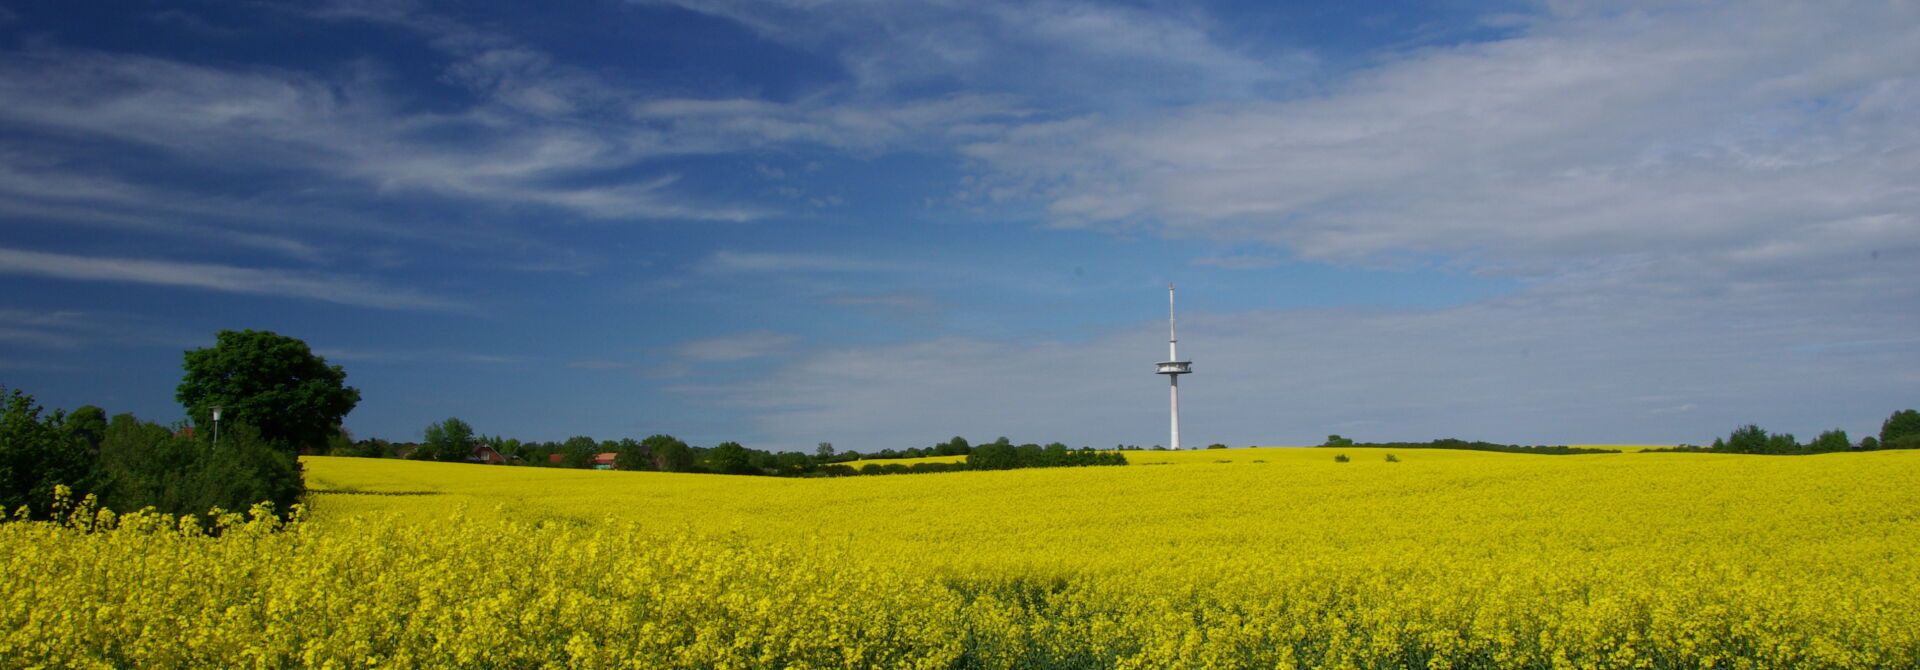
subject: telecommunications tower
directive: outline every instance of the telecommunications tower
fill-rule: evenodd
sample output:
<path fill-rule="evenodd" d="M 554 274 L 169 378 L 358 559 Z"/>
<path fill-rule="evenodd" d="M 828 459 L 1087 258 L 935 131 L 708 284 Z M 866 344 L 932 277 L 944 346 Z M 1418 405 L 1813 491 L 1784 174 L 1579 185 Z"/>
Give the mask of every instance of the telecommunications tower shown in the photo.
<path fill-rule="evenodd" d="M 1168 375 L 1171 392 L 1171 441 L 1169 447 L 1174 450 L 1180 449 L 1180 436 L 1178 382 L 1179 375 L 1191 373 L 1191 361 L 1181 361 L 1177 355 L 1176 344 L 1174 310 L 1174 286 L 1170 281 L 1169 288 L 1169 355 L 1167 361 L 1158 363 L 1156 374 Z"/>

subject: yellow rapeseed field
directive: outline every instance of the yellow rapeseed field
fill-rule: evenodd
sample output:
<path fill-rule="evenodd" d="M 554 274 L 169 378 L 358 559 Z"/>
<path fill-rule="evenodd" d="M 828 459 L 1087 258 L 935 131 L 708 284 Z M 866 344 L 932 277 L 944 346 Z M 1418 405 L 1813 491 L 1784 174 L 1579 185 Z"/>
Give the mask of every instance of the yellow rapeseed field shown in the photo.
<path fill-rule="evenodd" d="M 286 525 L 232 515 L 219 536 L 159 518 L 75 513 L 68 523 L 0 523 L 0 665 L 142 667 L 1125 668 L 1920 668 L 1920 452 L 1882 452 L 1795 457 L 1660 453 L 1548 456 L 1449 451 L 1341 449 L 1233 449 L 1144 454 L 1131 466 L 814 479 L 810 480 L 562 470 L 309 457 L 306 517 Z"/>

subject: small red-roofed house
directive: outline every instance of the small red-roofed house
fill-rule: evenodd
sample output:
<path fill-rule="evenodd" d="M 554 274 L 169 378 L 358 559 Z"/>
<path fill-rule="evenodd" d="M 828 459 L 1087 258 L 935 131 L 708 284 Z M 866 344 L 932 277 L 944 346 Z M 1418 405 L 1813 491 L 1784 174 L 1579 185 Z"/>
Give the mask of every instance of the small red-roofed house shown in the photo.
<path fill-rule="evenodd" d="M 618 455 L 617 452 L 603 452 L 595 455 L 591 462 L 592 469 L 610 470 L 615 469 L 616 460 Z"/>
<path fill-rule="evenodd" d="M 509 459 L 489 444 L 477 444 L 472 447 L 471 453 L 467 460 L 470 462 L 486 464 L 505 464 Z"/>

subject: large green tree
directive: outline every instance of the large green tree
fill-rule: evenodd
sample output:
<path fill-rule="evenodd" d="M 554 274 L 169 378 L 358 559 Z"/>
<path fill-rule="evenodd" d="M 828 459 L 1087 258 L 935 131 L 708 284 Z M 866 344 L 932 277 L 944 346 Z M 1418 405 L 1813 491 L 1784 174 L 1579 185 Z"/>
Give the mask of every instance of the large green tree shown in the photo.
<path fill-rule="evenodd" d="M 684 442 L 669 435 L 657 434 L 642 440 L 640 444 L 653 464 L 653 469 L 666 472 L 686 472 L 692 469 L 694 457 L 690 447 Z"/>
<path fill-rule="evenodd" d="M 216 346 L 185 352 L 185 377 L 177 389 L 176 399 L 184 406 L 196 426 L 210 426 L 212 407 L 223 407 L 222 421 L 244 421 L 258 430 L 261 439 L 292 449 L 323 448 L 346 414 L 351 411 L 360 399 L 359 390 L 344 384 L 346 374 L 340 366 L 328 366 L 324 358 L 314 354 L 304 341 L 266 331 L 219 331 Z"/>
<path fill-rule="evenodd" d="M 736 442 L 729 441 L 720 443 L 707 452 L 708 467 L 718 474 L 756 474 L 756 470 L 750 462 L 750 455 L 744 447 Z"/>
<path fill-rule="evenodd" d="M 1749 424 L 1735 429 L 1724 443 L 1725 450 L 1736 453 L 1767 453 L 1770 437 L 1768 432 L 1753 424 Z"/>
<path fill-rule="evenodd" d="M 451 417 L 446 420 L 429 425 L 424 432 L 424 440 L 421 446 L 413 452 L 412 457 L 416 459 L 450 462 L 459 462 L 471 455 L 474 441 L 474 432 L 470 425 L 460 419 Z"/>
<path fill-rule="evenodd" d="M 1881 448 L 1893 449 L 1910 448 L 1920 448 L 1920 411 L 1908 409 L 1895 412 L 1883 423 L 1879 438 Z"/>
<path fill-rule="evenodd" d="M 1808 450 L 1815 452 L 1825 452 L 1846 451 L 1852 449 L 1853 445 L 1845 430 L 1835 429 L 1822 432 L 1815 440 L 1808 444 Z"/>
<path fill-rule="evenodd" d="M 619 470 L 648 470 L 654 468 L 646 447 L 640 442 L 627 437 L 618 441 L 615 451 L 616 453 L 615 468 Z"/>

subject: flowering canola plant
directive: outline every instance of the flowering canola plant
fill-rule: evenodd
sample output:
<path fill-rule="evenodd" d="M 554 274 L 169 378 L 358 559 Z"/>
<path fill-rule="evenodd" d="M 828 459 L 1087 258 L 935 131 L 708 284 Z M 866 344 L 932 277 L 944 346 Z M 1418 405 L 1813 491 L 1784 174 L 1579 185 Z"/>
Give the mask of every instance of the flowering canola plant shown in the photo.
<path fill-rule="evenodd" d="M 146 514 L 114 515 L 73 502 L 65 522 L 0 522 L 0 666 L 100 667 L 1163 668 L 1920 668 L 1919 452 L 1881 452 L 1795 457 L 1654 453 L 1553 456 L 1446 451 L 1337 450 L 1313 449 L 1229 449 L 1158 455 L 1150 465 L 812 479 L 586 471 L 308 457 L 309 507 L 289 523 L 264 512 L 228 515 L 211 529 Z"/>

